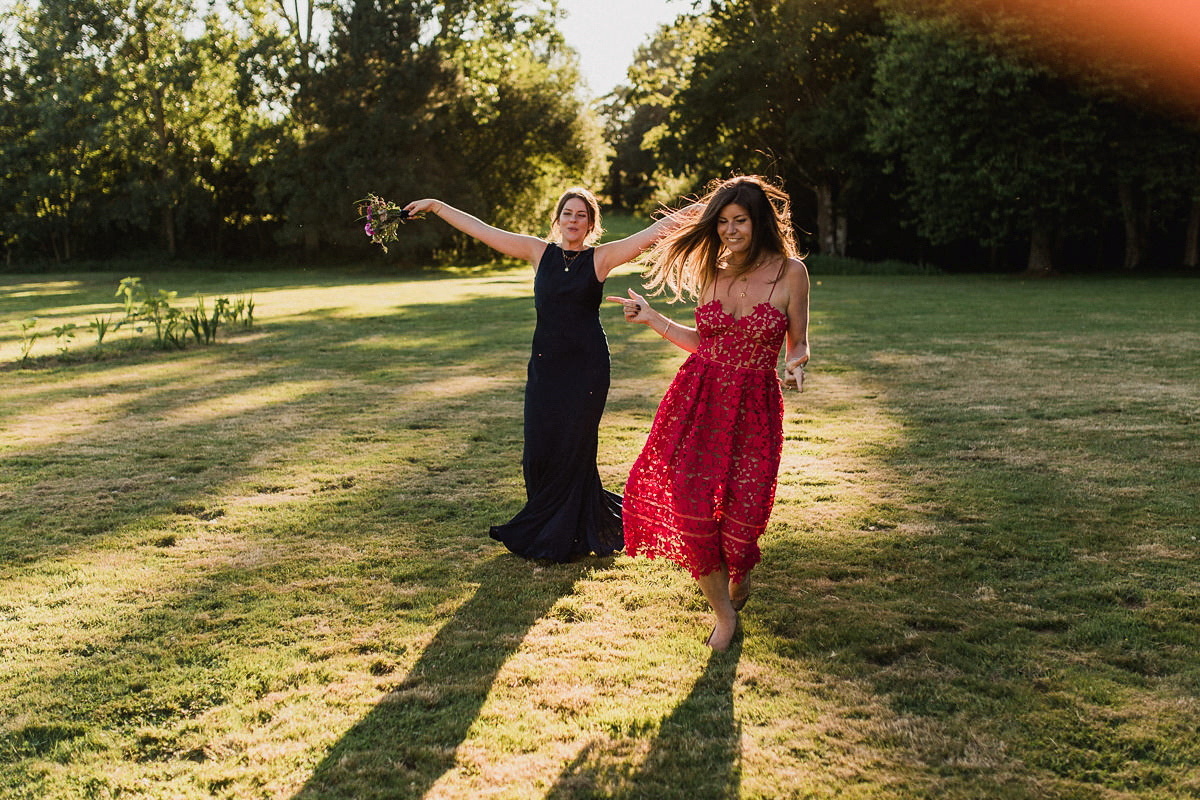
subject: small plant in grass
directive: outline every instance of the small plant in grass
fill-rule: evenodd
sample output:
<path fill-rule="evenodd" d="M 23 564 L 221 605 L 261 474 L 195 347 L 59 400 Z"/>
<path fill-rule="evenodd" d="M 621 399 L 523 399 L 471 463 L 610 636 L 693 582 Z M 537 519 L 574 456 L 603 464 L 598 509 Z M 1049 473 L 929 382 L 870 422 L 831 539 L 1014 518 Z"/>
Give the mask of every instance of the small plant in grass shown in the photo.
<path fill-rule="evenodd" d="M 240 296 L 229 302 L 228 307 L 224 313 L 223 318 L 227 324 L 234 325 L 240 321 L 245 329 L 253 326 L 254 303 L 253 296 L 245 297 Z"/>
<path fill-rule="evenodd" d="M 156 346 L 165 349 L 169 346 L 183 347 L 180 328 L 182 321 L 182 311 L 172 305 L 178 292 L 160 289 L 152 294 L 147 288 L 142 304 L 142 315 L 154 325 L 156 336 Z"/>
<path fill-rule="evenodd" d="M 189 329 L 197 343 L 214 344 L 220 324 L 235 325 L 240 322 L 245 329 L 253 326 L 255 306 L 253 296 L 217 297 L 210 314 L 203 296 L 198 294 L 195 309 L 186 310 L 176 305 L 177 292 L 150 288 L 138 276 L 128 276 L 120 280 L 114 296 L 122 299 L 123 316 L 115 321 L 112 315 L 96 315 L 86 327 L 96 336 L 96 352 L 102 354 L 106 337 L 128 324 L 139 334 L 143 333 L 145 322 L 154 326 L 154 346 L 160 349 L 182 349 L 186 346 Z M 32 316 L 20 324 L 20 366 L 29 363 L 31 351 L 42 333 L 35 330 L 39 318 Z M 70 344 L 81 327 L 74 323 L 65 323 L 51 329 L 58 343 L 60 358 L 68 358 Z"/>
<path fill-rule="evenodd" d="M 214 318 L 229 323 L 235 322 L 236 318 L 232 316 L 230 300 L 226 297 L 217 297 L 214 302 Z"/>
<path fill-rule="evenodd" d="M 128 276 L 122 279 L 114 296 L 122 297 L 125 313 L 125 321 L 132 321 L 136 319 L 138 314 L 138 304 L 137 299 L 140 293 L 144 292 L 140 277 Z"/>
<path fill-rule="evenodd" d="M 186 320 L 197 342 L 207 344 L 214 342 L 220 321 L 220 314 L 219 309 L 214 311 L 212 315 L 208 315 L 203 296 L 197 294 L 197 307 L 186 316 Z"/>
<path fill-rule="evenodd" d="M 192 333 L 194 338 L 198 343 L 207 341 L 206 322 L 202 308 L 198 307 L 185 315 L 185 321 Z"/>
<path fill-rule="evenodd" d="M 221 313 L 222 319 L 226 324 L 231 325 L 235 324 L 240 318 L 245 308 L 245 302 L 242 297 L 232 301 L 228 298 L 219 298 L 218 303 L 223 302 L 223 307 Z"/>
<path fill-rule="evenodd" d="M 70 342 L 75 338 L 75 330 L 78 326 L 74 323 L 65 323 L 55 327 L 51 330 L 54 333 L 61 358 L 67 358 Z"/>
<path fill-rule="evenodd" d="M 22 322 L 20 327 L 21 351 L 21 357 L 20 362 L 22 365 L 27 363 L 31 351 L 34 344 L 41 334 L 33 331 L 36 326 L 38 321 L 36 317 L 31 317 Z"/>
<path fill-rule="evenodd" d="M 182 348 L 185 343 L 185 321 L 183 311 L 173 305 L 178 292 L 160 289 L 152 291 L 143 284 L 140 277 L 129 276 L 121 280 L 115 295 L 122 298 L 125 311 L 125 323 L 143 319 L 154 325 L 156 346 L 164 350 L 170 347 Z"/>
<path fill-rule="evenodd" d="M 114 332 L 120 328 L 123 323 L 122 321 L 113 322 L 110 314 L 105 316 L 97 316 L 90 322 L 89 327 L 96 336 L 96 347 L 97 351 L 101 351 L 103 347 L 103 343 L 106 336 L 109 332 Z"/>
<path fill-rule="evenodd" d="M 245 327 L 251 327 L 253 320 L 253 300 L 240 297 L 234 300 L 224 297 L 215 298 L 213 311 L 210 316 L 203 295 L 197 295 L 197 305 L 192 311 L 187 313 L 184 318 L 197 343 L 209 344 L 216 341 L 218 328 L 222 323 L 232 326 L 241 321 Z"/>

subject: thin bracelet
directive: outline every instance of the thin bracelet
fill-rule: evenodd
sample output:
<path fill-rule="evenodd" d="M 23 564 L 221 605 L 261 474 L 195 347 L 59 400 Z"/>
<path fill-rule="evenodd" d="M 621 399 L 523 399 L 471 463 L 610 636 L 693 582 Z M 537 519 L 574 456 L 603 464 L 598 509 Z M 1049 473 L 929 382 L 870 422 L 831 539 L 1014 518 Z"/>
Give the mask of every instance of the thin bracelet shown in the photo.
<path fill-rule="evenodd" d="M 660 335 L 662 338 L 666 338 L 667 334 L 670 329 L 671 325 L 673 324 L 671 319 L 665 317 L 667 324 L 664 329 Z"/>

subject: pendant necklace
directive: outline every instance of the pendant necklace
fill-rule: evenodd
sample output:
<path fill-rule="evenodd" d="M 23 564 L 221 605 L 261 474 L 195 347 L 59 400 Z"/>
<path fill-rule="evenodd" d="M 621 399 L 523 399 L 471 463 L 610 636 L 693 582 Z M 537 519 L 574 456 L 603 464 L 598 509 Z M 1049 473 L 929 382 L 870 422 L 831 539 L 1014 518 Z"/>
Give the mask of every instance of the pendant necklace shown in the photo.
<path fill-rule="evenodd" d="M 732 281 L 728 290 L 731 293 L 740 283 L 740 289 L 739 298 L 744 298 L 746 295 L 746 291 L 748 284 L 748 273 Z"/>
<path fill-rule="evenodd" d="M 746 295 L 746 290 L 748 285 L 749 271 L 748 271 L 740 277 L 733 280 L 728 290 L 731 293 L 738 282 L 741 284 L 741 290 L 739 294 L 739 298 L 744 298 Z M 726 260 L 725 264 L 725 268 L 730 269 L 733 267 Z"/>
<path fill-rule="evenodd" d="M 569 257 L 567 255 L 568 251 L 562 249 L 564 265 L 564 272 L 569 272 L 571 266 L 576 259 L 581 255 L 583 251 L 573 251 L 573 255 Z"/>

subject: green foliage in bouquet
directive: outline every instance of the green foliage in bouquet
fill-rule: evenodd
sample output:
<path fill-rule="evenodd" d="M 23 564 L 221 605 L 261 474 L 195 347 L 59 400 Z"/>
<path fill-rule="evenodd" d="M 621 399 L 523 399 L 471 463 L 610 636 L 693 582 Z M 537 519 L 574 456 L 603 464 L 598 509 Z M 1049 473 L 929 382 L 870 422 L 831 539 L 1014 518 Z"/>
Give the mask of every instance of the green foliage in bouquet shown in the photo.
<path fill-rule="evenodd" d="M 397 228 L 411 217 L 403 207 L 390 202 L 374 194 L 368 194 L 364 199 L 357 201 L 356 206 L 361 220 L 365 220 L 364 231 L 373 243 L 379 244 L 384 252 L 388 251 L 387 242 L 398 241 Z"/>

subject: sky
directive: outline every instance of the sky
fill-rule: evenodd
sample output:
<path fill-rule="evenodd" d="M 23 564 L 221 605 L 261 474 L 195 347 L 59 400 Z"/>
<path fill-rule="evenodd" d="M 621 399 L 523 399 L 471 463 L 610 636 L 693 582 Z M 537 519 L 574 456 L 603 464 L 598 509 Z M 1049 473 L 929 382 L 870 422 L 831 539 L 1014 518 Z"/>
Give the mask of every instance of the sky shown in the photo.
<path fill-rule="evenodd" d="M 560 6 L 567 14 L 559 27 L 565 39 L 580 55 L 580 65 L 592 97 L 601 97 L 625 80 L 626 69 L 631 64 L 635 52 L 662 23 L 671 21 L 681 14 L 691 11 L 692 0 L 560 0 Z"/>

